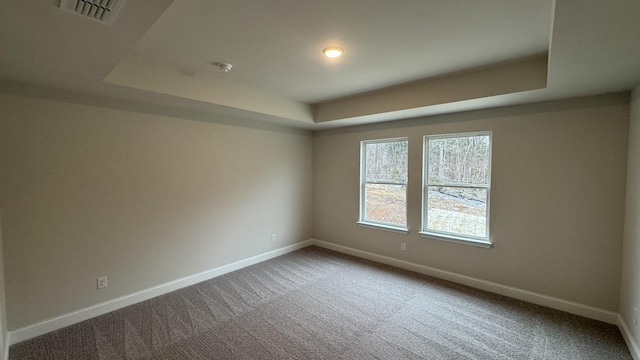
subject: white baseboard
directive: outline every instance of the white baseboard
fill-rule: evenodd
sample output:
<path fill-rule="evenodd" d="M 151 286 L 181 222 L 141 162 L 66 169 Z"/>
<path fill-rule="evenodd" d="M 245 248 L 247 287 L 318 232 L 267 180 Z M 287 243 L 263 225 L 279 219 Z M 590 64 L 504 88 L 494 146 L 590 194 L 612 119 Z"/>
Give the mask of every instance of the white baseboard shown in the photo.
<path fill-rule="evenodd" d="M 615 312 L 557 298 L 451 272 L 385 256 L 339 245 L 315 239 L 310 239 L 243 260 L 147 289 L 85 308 L 12 331 L 7 334 L 6 351 L 12 345 L 115 310 L 207 280 L 260 262 L 313 245 L 404 269 L 446 280 L 502 295 L 541 305 L 612 324 L 618 325 L 626 341 L 635 360 L 640 360 L 637 344 L 630 335 L 625 323 Z"/>
<path fill-rule="evenodd" d="M 273 258 L 313 245 L 313 240 L 307 240 L 268 252 L 197 274 L 186 277 L 111 300 L 88 307 L 9 332 L 7 344 L 7 353 L 9 346 L 80 322 L 146 300 L 231 272 Z"/>
<path fill-rule="evenodd" d="M 634 360 L 640 360 L 640 348 L 630 332 L 629 328 L 623 318 L 619 314 L 618 319 L 618 327 L 625 341 Z"/>
<path fill-rule="evenodd" d="M 555 309 L 601 321 L 618 326 L 618 313 L 595 307 L 561 299 L 505 285 L 422 265 L 377 254 L 339 245 L 315 239 L 313 239 L 311 244 L 324 248 L 389 265 L 446 280 L 483 290 Z"/>

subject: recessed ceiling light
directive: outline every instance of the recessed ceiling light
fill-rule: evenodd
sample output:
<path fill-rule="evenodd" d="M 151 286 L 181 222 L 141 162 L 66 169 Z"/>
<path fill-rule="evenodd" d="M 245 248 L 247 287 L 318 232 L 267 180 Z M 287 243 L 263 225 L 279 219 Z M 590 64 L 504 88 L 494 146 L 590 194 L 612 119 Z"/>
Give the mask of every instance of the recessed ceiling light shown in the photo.
<path fill-rule="evenodd" d="M 332 46 L 330 47 L 324 48 L 322 51 L 324 55 L 331 58 L 335 58 L 340 56 L 342 55 L 344 51 L 342 48 L 336 46 Z"/>

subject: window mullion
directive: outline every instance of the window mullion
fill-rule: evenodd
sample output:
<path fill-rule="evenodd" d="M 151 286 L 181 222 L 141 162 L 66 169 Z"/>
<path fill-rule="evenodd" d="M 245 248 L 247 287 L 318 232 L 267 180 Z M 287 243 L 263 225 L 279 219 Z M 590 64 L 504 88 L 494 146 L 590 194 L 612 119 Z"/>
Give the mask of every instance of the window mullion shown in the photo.
<path fill-rule="evenodd" d="M 474 188 L 485 189 L 489 189 L 490 187 L 489 185 L 479 184 L 459 184 L 433 183 L 427 183 L 427 186 L 434 187 L 445 187 L 466 188 Z"/>
<path fill-rule="evenodd" d="M 408 183 L 404 182 L 400 182 L 386 181 L 365 181 L 366 184 L 371 184 L 390 185 L 405 185 Z"/>

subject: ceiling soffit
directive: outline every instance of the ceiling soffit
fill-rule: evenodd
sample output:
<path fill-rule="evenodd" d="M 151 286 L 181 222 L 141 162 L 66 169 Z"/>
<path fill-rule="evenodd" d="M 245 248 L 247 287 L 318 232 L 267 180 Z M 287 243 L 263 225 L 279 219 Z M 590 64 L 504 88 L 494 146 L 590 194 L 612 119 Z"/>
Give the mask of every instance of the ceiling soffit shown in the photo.
<path fill-rule="evenodd" d="M 554 1 L 497 0 L 484 5 L 468 0 L 454 2 L 425 1 L 409 2 L 400 7 L 385 0 L 372 0 L 365 2 L 285 0 L 271 2 L 218 0 L 209 2 L 174 2 L 132 49 L 103 80 L 107 83 L 237 109 L 258 120 L 262 115 L 284 119 L 305 125 L 376 115 L 382 119 L 393 119 L 398 113 L 438 105 L 544 88 L 547 84 L 548 51 Z M 345 46 L 345 55 L 336 61 L 321 57 L 320 51 L 326 45 Z M 231 62 L 234 68 L 227 74 L 211 64 L 217 62 Z"/>

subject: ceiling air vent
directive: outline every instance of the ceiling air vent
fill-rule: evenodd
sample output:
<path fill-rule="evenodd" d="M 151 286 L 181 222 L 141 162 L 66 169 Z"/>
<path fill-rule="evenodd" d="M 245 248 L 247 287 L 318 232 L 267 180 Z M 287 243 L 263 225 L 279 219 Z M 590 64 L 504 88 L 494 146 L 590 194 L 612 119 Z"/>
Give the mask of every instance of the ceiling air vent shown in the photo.
<path fill-rule="evenodd" d="M 60 8 L 70 11 L 82 16 L 108 24 L 112 23 L 116 17 L 125 0 L 60 0 Z"/>

